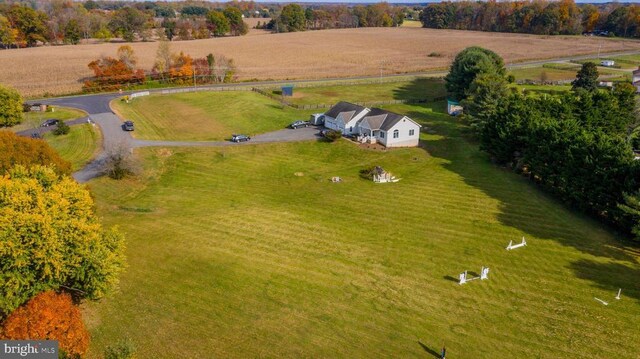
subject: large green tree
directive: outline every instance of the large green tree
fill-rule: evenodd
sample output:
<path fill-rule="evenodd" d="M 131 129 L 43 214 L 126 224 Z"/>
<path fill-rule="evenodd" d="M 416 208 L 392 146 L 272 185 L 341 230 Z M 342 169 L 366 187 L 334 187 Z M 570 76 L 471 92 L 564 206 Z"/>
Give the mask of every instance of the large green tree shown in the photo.
<path fill-rule="evenodd" d="M 468 91 L 468 98 L 462 102 L 465 114 L 469 116 L 472 126 L 476 132 L 480 132 L 485 123 L 492 117 L 495 116 L 502 100 L 508 95 L 509 91 L 507 86 L 507 82 L 504 77 L 495 73 L 483 73 L 476 76 Z"/>
<path fill-rule="evenodd" d="M 215 37 L 219 37 L 223 36 L 230 31 L 230 26 L 228 18 L 220 11 L 212 10 L 207 15 L 207 25 L 209 29 Z"/>
<path fill-rule="evenodd" d="M 94 211 L 94 204 L 89 191 L 69 177 L 59 175 L 51 168 L 37 166 L 29 169 L 19 166 L 12 169 L 9 174 L 0 178 L 0 315 L 7 314 L 40 292 L 63 287 L 81 298 L 96 299 L 102 296 L 117 283 L 118 276 L 124 265 L 124 238 L 116 229 L 104 230 Z"/>
<path fill-rule="evenodd" d="M 592 62 L 587 62 L 582 65 L 581 69 L 577 72 L 576 79 L 572 83 L 572 90 L 583 89 L 589 91 L 593 91 L 597 90 L 597 82 L 599 75 L 596 64 Z"/>
<path fill-rule="evenodd" d="M 82 36 L 80 26 L 78 20 L 72 18 L 66 25 L 64 29 L 65 37 L 65 42 L 72 44 L 78 44 Z"/>
<path fill-rule="evenodd" d="M 237 7 L 229 7 L 225 8 L 223 12 L 224 16 L 228 19 L 230 30 L 231 35 L 236 36 L 244 35 L 248 32 L 248 28 L 247 24 L 243 20 L 242 13 Z"/>
<path fill-rule="evenodd" d="M 471 84 L 479 74 L 492 74 L 504 77 L 506 72 L 502 58 L 493 51 L 475 46 L 467 48 L 459 53 L 456 57 L 451 66 L 448 75 L 445 77 L 446 87 L 450 97 L 456 100 L 463 100 L 468 96 L 467 92 L 470 88 Z"/>
<path fill-rule="evenodd" d="M 0 85 L 0 127 L 6 127 L 15 125 L 21 123 L 24 118 L 23 111 L 23 100 L 20 94 L 14 89 Z"/>
<path fill-rule="evenodd" d="M 306 27 L 306 20 L 305 13 L 301 6 L 297 4 L 288 4 L 283 7 L 280 15 L 277 20 L 277 31 L 282 32 L 289 32 L 304 31 Z"/>

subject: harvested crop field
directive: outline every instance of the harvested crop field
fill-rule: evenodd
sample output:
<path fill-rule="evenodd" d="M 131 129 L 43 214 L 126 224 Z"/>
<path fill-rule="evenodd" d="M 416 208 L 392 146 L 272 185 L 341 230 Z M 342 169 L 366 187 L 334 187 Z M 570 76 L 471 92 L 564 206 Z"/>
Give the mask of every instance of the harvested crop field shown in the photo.
<path fill-rule="evenodd" d="M 571 36 L 544 36 L 414 28 L 360 28 L 237 37 L 232 37 L 176 42 L 172 43 L 173 51 L 183 51 L 195 57 L 202 57 L 209 53 L 220 53 L 232 58 L 237 63 L 239 80 L 258 79 L 299 79 L 379 75 L 381 71 L 385 74 L 421 71 L 446 67 L 452 60 L 456 53 L 468 46 L 479 45 L 496 51 L 509 63 L 528 60 L 571 56 L 579 54 L 597 53 L 600 48 L 601 53 L 635 50 L 640 49 L 640 41 L 623 41 L 598 38 Z M 101 55 L 114 55 L 121 43 L 100 44 L 4 50 L 0 52 L 0 83 L 15 86 L 24 96 L 38 96 L 45 93 L 60 94 L 80 90 L 82 79 L 92 75 L 86 64 Z M 158 44 L 153 42 L 143 43 L 131 43 L 139 59 L 139 66 L 147 70 L 152 68 Z M 439 55 L 430 57 L 433 52 Z"/>

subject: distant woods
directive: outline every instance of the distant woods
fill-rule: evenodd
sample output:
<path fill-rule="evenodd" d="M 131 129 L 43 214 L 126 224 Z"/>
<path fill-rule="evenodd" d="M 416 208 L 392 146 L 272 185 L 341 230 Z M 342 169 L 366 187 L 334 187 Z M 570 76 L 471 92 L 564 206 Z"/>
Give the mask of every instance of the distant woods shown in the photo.
<path fill-rule="evenodd" d="M 640 37 L 640 4 L 624 4 L 613 2 L 598 5 L 588 4 L 575 4 L 574 0 L 548 1 L 536 1 L 497 2 L 493 1 L 481 2 L 446 2 L 430 4 L 424 8 L 420 16 L 424 28 L 451 29 L 554 35 L 564 34 L 568 35 L 586 33 L 603 36 Z"/>

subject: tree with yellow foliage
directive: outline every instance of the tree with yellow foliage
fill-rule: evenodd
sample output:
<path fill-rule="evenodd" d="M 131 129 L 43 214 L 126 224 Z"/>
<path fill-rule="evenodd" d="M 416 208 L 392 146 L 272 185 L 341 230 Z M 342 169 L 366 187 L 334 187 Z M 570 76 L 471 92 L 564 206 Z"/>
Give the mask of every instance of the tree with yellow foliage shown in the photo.
<path fill-rule="evenodd" d="M 39 293 L 49 290 L 68 289 L 76 298 L 98 299 L 117 284 L 119 274 L 124 266 L 124 237 L 115 229 L 104 230 L 94 212 L 94 204 L 89 192 L 71 178 L 57 173 L 50 167 L 35 166 L 29 169 L 18 165 L 0 178 L 0 317 L 5 316 Z"/>

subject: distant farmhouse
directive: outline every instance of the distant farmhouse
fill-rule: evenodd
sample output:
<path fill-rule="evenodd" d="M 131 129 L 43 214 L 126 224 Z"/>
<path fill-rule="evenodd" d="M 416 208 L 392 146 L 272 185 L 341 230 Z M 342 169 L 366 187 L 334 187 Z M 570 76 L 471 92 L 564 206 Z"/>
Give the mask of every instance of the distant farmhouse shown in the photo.
<path fill-rule="evenodd" d="M 329 109 L 324 115 L 324 123 L 327 128 L 340 131 L 346 135 L 355 135 L 360 142 L 373 143 L 378 143 L 388 147 L 413 147 L 418 146 L 419 140 L 420 125 L 408 117 L 388 111 L 376 108 L 369 109 L 369 108 L 346 102 L 340 102 Z"/>

